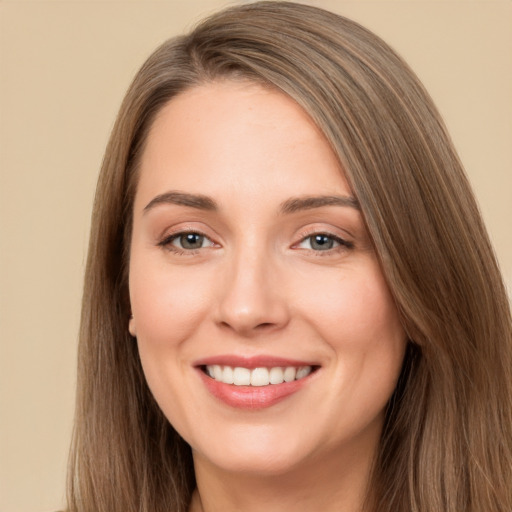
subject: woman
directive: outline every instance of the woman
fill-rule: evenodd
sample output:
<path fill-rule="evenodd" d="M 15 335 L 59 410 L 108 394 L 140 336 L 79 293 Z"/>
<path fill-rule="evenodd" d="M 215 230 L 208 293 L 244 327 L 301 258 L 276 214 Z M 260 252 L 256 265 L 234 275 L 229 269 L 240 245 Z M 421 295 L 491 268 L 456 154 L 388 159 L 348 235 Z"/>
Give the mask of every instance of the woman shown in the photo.
<path fill-rule="evenodd" d="M 82 315 L 76 422 L 69 482 L 69 510 L 120 511 L 303 510 L 480 512 L 512 509 L 512 385 L 508 374 L 512 359 L 512 330 L 509 306 L 494 255 L 464 173 L 440 117 L 414 74 L 386 44 L 358 24 L 316 8 L 290 3 L 263 2 L 229 9 L 209 18 L 190 34 L 165 43 L 144 64 L 126 95 L 106 153 L 95 200 Z"/>

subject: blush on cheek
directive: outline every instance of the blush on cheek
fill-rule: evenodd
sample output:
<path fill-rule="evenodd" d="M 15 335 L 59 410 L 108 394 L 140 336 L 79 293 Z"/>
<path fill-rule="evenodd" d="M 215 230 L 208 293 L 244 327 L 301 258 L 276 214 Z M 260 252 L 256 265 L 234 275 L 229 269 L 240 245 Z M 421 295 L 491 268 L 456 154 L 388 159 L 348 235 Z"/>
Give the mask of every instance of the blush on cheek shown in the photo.
<path fill-rule="evenodd" d="M 158 311 L 158 307 L 152 308 L 145 308 L 147 311 L 142 311 L 140 316 L 144 320 L 138 322 L 137 328 L 138 338 L 142 338 L 155 345 L 173 346 L 191 337 L 198 324 L 195 320 L 197 315 L 185 304 L 177 302 L 166 303 L 164 310 Z"/>
<path fill-rule="evenodd" d="M 190 336 L 208 310 L 209 299 L 207 289 L 201 285 L 201 281 L 197 275 L 194 279 L 188 279 L 177 272 L 165 273 L 159 271 L 151 273 L 151 266 L 147 265 L 143 272 L 139 268 L 143 262 L 139 262 L 139 265 L 132 265 L 130 279 L 130 292 L 133 312 L 137 327 L 137 336 L 167 344 L 175 344 Z"/>
<path fill-rule="evenodd" d="M 340 270 L 340 274 L 346 270 L 350 278 L 341 275 L 339 280 L 325 284 L 321 298 L 316 294 L 309 305 L 310 314 L 314 312 L 317 325 L 322 326 L 325 339 L 329 341 L 334 350 L 343 350 L 345 357 L 351 354 L 356 358 L 369 356 L 373 360 L 373 354 L 378 354 L 385 365 L 389 362 L 393 367 L 393 361 L 401 361 L 404 350 L 406 338 L 394 301 L 374 259 L 369 257 L 363 272 L 357 274 L 349 269 Z M 388 360 L 390 348 L 392 362 Z"/>

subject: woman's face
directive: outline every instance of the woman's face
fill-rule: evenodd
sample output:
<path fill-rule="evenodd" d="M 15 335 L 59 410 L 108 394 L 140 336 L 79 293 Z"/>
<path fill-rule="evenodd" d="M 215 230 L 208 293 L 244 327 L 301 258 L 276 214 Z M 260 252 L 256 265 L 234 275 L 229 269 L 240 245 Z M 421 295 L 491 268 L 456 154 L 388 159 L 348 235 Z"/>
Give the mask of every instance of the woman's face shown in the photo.
<path fill-rule="evenodd" d="M 403 359 L 405 336 L 355 199 L 326 140 L 300 107 L 284 94 L 249 83 L 223 81 L 194 88 L 171 100 L 160 112 L 151 129 L 141 161 L 140 178 L 135 199 L 129 278 L 132 313 L 129 330 L 137 339 L 142 364 L 150 389 L 167 418 L 193 449 L 195 461 L 231 471 L 277 474 L 335 457 L 354 456 L 354 460 L 373 454 L 382 428 L 384 408 L 395 387 Z"/>

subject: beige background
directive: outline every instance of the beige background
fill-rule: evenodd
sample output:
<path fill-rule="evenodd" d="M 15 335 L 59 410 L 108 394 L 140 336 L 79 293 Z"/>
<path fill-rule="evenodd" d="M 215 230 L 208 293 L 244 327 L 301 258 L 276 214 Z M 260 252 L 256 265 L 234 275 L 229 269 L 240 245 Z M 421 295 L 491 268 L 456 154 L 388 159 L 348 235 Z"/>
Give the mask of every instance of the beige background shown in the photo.
<path fill-rule="evenodd" d="M 201 15 L 227 3 L 217 0 L 131 1 L 0 1 L 0 336 L 0 512 L 51 511 L 63 506 L 65 467 L 72 420 L 75 372 L 75 358 L 81 284 L 93 190 L 104 147 L 118 107 L 131 77 L 152 49 L 163 40 L 190 27 Z M 510 289 L 512 273 L 512 1 L 413 1 L 351 1 L 321 0 L 310 2 L 352 17 L 380 34 L 410 62 L 430 91 L 445 118 L 472 181 Z"/>

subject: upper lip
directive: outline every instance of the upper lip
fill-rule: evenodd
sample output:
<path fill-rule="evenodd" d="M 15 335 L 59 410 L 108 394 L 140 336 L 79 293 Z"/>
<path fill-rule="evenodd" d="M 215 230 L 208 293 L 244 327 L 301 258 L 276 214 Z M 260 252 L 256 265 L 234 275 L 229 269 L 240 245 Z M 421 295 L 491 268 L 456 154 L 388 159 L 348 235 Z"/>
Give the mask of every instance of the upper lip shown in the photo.
<path fill-rule="evenodd" d="M 219 355 L 215 356 L 207 357 L 194 362 L 194 366 L 199 367 L 216 365 L 225 366 L 246 368 L 250 369 L 259 368 L 288 367 L 319 366 L 313 362 L 280 357 L 269 355 L 260 355 L 247 357 L 234 355 Z"/>

